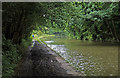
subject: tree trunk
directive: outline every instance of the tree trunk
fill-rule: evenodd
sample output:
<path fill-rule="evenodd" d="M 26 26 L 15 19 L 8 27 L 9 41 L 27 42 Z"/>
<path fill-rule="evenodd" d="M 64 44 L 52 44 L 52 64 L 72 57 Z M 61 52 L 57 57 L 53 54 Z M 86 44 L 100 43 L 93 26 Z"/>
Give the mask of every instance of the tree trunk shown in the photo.
<path fill-rule="evenodd" d="M 112 23 L 115 35 L 117 43 L 118 41 L 119 43 L 119 41 L 116 30 L 113 20 L 112 19 Z"/>
<path fill-rule="evenodd" d="M 24 12 L 22 8 L 20 16 L 17 27 L 18 28 L 13 35 L 13 41 L 18 44 L 21 44 L 19 43 L 21 39 L 20 38 L 21 33 L 20 35 L 21 31 L 20 32 L 22 25 L 21 27 L 23 16 L 24 16 Z"/>
<path fill-rule="evenodd" d="M 109 27 L 109 23 L 106 21 L 105 21 L 107 25 L 107 27 L 110 31 L 112 33 L 112 37 L 115 38 L 115 36 L 110 26 Z"/>

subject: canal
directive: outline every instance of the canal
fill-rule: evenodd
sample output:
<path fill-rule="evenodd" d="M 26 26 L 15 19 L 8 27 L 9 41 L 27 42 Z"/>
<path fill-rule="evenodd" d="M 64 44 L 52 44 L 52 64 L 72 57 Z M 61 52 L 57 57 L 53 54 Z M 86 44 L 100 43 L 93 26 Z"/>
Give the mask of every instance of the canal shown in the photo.
<path fill-rule="evenodd" d="M 85 41 L 72 39 L 60 38 L 50 37 L 52 38 L 49 38 L 45 39 L 45 42 L 47 45 L 48 46 L 55 51 L 68 62 L 79 71 L 83 73 L 86 76 L 117 76 L 118 74 L 118 44 L 116 43 L 101 42 L 89 41 Z"/>

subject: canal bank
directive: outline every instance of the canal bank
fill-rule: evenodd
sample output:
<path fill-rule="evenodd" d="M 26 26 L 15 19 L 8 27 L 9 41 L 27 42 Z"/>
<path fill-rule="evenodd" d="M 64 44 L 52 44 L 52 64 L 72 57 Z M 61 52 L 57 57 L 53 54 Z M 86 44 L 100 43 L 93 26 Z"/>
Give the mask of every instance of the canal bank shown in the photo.
<path fill-rule="evenodd" d="M 33 47 L 29 47 L 29 49 L 25 54 L 20 64 L 19 65 L 19 66 L 16 71 L 17 71 L 15 75 L 16 76 L 22 77 L 25 76 L 81 76 L 82 78 L 85 76 L 81 75 L 83 74 L 77 71 L 68 63 L 62 58 L 49 48 L 44 44 L 40 44 L 39 42 L 35 41 L 32 42 L 34 43 Z"/>

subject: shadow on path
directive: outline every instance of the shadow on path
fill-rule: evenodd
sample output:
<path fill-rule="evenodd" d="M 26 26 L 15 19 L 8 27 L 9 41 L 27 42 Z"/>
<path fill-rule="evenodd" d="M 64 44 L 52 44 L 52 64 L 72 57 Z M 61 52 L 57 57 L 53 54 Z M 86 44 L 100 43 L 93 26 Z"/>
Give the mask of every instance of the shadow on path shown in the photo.
<path fill-rule="evenodd" d="M 30 77 L 35 76 L 39 77 L 37 76 L 73 76 L 72 74 L 68 74 L 66 69 L 65 69 L 60 65 L 63 65 L 59 62 L 58 61 L 56 58 L 57 56 L 54 55 L 48 51 L 44 45 L 37 42 L 38 41 L 32 41 L 35 43 L 33 47 L 31 48 L 30 46 L 29 49 L 25 54 L 22 61 L 18 67 L 17 69 L 14 77 L 16 78 L 17 76 L 17 78 L 20 77 L 18 78 L 28 76 Z"/>

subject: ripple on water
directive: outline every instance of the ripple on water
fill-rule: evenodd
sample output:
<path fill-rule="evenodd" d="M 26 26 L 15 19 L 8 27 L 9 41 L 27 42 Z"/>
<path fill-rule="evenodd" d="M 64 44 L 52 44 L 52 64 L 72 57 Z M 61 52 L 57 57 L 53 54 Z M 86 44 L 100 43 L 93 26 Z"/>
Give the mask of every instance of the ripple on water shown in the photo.
<path fill-rule="evenodd" d="M 50 43 L 53 43 L 55 41 L 43 41 L 48 44 Z"/>
<path fill-rule="evenodd" d="M 103 75 L 107 74 L 107 70 L 106 72 L 105 69 L 102 63 L 100 62 L 99 64 L 97 61 L 97 59 L 93 59 L 95 58 L 88 53 L 85 57 L 85 54 L 83 52 L 79 52 L 79 53 L 75 51 L 70 51 L 72 50 L 68 49 L 63 45 L 49 45 L 51 43 L 55 41 L 48 41 L 45 43 L 49 44 L 47 45 L 53 49 L 58 53 L 66 60 L 79 70 L 83 73 L 85 74 L 83 75 L 92 76 Z M 116 71 L 119 69 L 117 69 L 117 65 L 115 66 L 116 65 L 112 65 L 111 66 L 111 62 L 108 62 L 103 64 L 109 65 L 110 68 L 110 64 L 112 69 L 113 67 L 115 72 Z M 98 60 L 101 61 L 105 58 L 101 58 L 101 56 Z M 108 75 L 112 76 L 114 74 L 111 73 Z"/>

